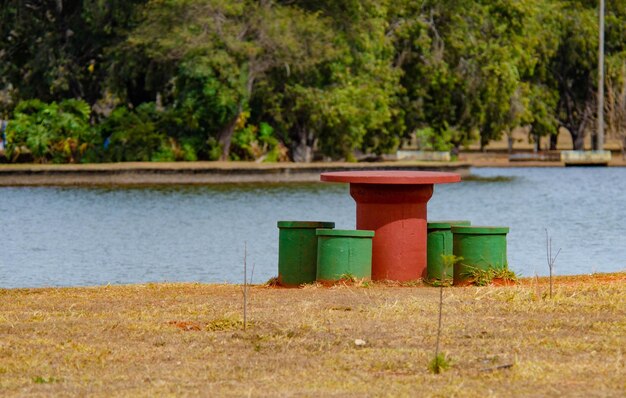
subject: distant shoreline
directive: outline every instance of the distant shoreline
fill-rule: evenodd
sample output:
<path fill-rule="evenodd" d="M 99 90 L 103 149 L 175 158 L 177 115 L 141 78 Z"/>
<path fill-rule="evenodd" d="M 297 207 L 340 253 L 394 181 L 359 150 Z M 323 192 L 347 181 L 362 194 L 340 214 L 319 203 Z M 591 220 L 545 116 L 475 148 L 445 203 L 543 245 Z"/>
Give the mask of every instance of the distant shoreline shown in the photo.
<path fill-rule="evenodd" d="M 419 170 L 456 172 L 462 175 L 469 175 L 469 164 L 464 162 L 404 162 L 359 163 L 265 163 L 243 162 L 142 162 L 63 165 L 20 164 L 0 165 L 0 186 L 83 185 L 166 185 L 237 183 L 255 183 L 313 182 L 319 180 L 320 173 L 328 171 L 355 170 Z"/>
<path fill-rule="evenodd" d="M 135 162 L 113 163 L 75 164 L 0 164 L 0 186 L 63 186 L 86 185 L 192 185 L 230 183 L 265 183 L 310 182 L 319 181 L 319 174 L 328 171 L 355 170 L 415 170 L 455 172 L 465 176 L 470 175 L 470 167 L 564 167 L 563 163 L 556 161 L 510 161 L 505 157 L 483 156 L 474 153 L 473 156 L 462 155 L 461 160 L 454 162 L 397 161 L 351 163 L 347 162 L 282 163 L 228 162 Z M 621 157 L 611 162 L 610 167 L 624 167 L 626 164 Z"/>

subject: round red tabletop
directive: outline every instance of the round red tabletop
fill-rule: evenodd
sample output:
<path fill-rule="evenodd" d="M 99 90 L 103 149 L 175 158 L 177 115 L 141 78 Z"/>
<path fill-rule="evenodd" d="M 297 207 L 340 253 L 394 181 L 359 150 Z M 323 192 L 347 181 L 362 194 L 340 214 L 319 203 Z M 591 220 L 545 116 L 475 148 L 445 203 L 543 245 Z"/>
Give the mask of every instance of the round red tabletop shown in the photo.
<path fill-rule="evenodd" d="M 383 171 L 355 171 L 327 172 L 321 174 L 321 181 L 332 182 L 358 183 L 361 184 L 400 184 L 409 185 L 451 183 L 460 182 L 461 178 L 459 174 L 447 172 L 417 171 L 407 171 L 385 170 Z"/>

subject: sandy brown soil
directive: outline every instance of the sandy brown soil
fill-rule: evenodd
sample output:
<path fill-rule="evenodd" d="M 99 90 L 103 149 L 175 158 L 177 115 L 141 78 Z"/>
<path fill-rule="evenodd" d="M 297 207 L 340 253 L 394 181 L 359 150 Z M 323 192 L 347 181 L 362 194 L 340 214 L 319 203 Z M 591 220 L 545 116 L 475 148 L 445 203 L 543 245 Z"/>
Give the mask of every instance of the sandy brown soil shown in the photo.
<path fill-rule="evenodd" d="M 626 344 L 626 273 L 557 278 L 552 299 L 548 297 L 547 279 L 527 279 L 512 287 L 444 288 L 441 346 L 453 366 L 437 376 L 426 369 L 434 354 L 440 289 L 421 286 L 401 287 L 381 284 L 287 289 L 254 286 L 250 291 L 248 328 L 243 330 L 241 285 L 157 284 L 48 289 L 0 289 L 0 396 L 73 396 L 115 397 L 120 396 L 447 396 L 526 396 L 623 397 L 626 386 L 624 351 Z"/>

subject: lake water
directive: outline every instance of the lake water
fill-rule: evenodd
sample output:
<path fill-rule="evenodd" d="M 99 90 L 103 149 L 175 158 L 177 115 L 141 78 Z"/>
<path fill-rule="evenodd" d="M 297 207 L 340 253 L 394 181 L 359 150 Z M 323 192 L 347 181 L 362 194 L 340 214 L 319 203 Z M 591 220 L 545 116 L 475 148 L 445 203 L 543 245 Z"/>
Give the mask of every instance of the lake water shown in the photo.
<path fill-rule="evenodd" d="M 292 183 L 134 188 L 62 188 L 40 187 L 0 188 L 0 287 L 75 286 L 169 281 L 238 282 L 242 281 L 244 249 L 246 244 L 248 266 L 255 266 L 253 282 L 260 283 L 277 274 L 278 220 L 335 220 L 337 228 L 353 229 L 355 225 L 355 205 L 348 192 L 348 185 L 325 183 L 296 184 Z M 554 251 L 562 249 L 556 263 L 556 274 L 577 274 L 626 270 L 626 168 L 488 168 L 472 170 L 474 177 L 458 184 L 438 185 L 428 207 L 430 220 L 469 219 L 475 225 L 509 226 L 508 247 L 510 267 L 517 273 L 526 276 L 547 274 L 545 228 L 552 237 Z"/>

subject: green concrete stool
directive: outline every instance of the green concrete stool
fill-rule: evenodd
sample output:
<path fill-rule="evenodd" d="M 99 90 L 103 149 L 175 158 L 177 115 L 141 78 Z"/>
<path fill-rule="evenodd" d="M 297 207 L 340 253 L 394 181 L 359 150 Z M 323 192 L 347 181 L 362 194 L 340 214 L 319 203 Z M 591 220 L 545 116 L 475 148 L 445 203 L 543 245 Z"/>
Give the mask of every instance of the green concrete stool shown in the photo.
<path fill-rule="evenodd" d="M 278 221 L 279 235 L 278 275 L 279 285 L 294 287 L 302 284 L 315 282 L 317 271 L 317 242 L 316 229 L 321 228 L 329 229 L 334 228 L 334 222 L 298 221 Z"/>
<path fill-rule="evenodd" d="M 453 267 L 449 266 L 444 272 L 444 264 L 442 256 L 453 255 L 453 235 L 451 230 L 452 226 L 469 226 L 472 222 L 465 220 L 458 221 L 438 221 L 428 222 L 427 227 L 427 281 L 431 282 L 451 280 L 453 277 Z"/>
<path fill-rule="evenodd" d="M 454 285 L 464 285 L 472 282 L 472 275 L 475 271 L 504 270 L 508 268 L 507 255 L 507 243 L 506 236 L 509 231 L 509 227 L 475 226 L 452 226 L 451 230 L 453 235 L 453 255 L 463 258 L 454 265 L 453 278 Z"/>
<path fill-rule="evenodd" d="M 364 230 L 346 230 L 318 229 L 316 233 L 318 240 L 317 269 L 317 281 L 326 284 L 331 284 L 346 278 L 362 279 L 367 280 L 371 279 L 372 251 L 372 239 L 374 235 L 374 231 Z"/>

